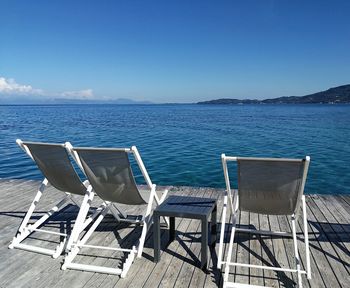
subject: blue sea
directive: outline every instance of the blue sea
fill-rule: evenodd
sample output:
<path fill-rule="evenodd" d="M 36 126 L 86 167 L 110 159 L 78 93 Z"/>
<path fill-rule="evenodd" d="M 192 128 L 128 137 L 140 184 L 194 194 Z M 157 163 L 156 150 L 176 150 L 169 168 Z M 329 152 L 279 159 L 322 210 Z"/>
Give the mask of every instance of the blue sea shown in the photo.
<path fill-rule="evenodd" d="M 42 176 L 34 164 L 15 143 L 15 139 L 50 142 L 63 142 L 68 141 L 77 146 L 124 147 L 137 146 L 154 183 L 161 185 L 179 185 L 225 187 L 220 157 L 221 153 L 234 156 L 295 157 L 311 156 L 311 163 L 305 193 L 336 194 L 350 193 L 350 105 L 182 105 L 63 105 L 61 106 L 0 106 L 0 178 L 42 179 Z"/>

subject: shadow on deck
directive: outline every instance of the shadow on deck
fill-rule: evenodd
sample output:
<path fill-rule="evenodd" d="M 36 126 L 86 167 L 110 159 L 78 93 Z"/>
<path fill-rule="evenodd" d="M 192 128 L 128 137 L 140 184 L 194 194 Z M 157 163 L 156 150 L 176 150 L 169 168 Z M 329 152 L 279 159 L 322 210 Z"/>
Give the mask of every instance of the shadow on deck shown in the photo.
<path fill-rule="evenodd" d="M 47 256 L 15 249 L 11 250 L 7 248 L 19 225 L 37 189 L 37 181 L 5 181 L 0 181 L 0 239 L 1 243 L 0 264 L 0 287 L 159 287 L 216 287 L 222 285 L 222 272 L 216 269 L 218 246 L 214 249 L 210 248 L 210 269 L 205 273 L 199 268 L 200 260 L 200 221 L 176 218 L 176 240 L 168 244 L 168 231 L 164 226 L 161 231 L 161 261 L 157 264 L 153 263 L 153 249 L 152 228 L 148 234 L 142 259 L 136 259 L 125 280 L 112 275 L 75 271 L 60 271 L 63 256 L 55 260 Z M 312 195 L 307 197 L 309 233 L 311 256 L 312 280 L 308 281 L 303 276 L 303 286 L 308 287 L 349 287 L 350 279 L 350 196 L 328 196 Z M 240 262 L 261 265 L 273 265 L 279 267 L 294 267 L 293 244 L 290 238 L 259 236 L 238 233 L 234 246 L 234 258 Z M 141 231 L 140 226 L 116 222 L 113 217 L 108 215 L 94 233 L 89 244 L 112 246 L 119 245 L 124 248 L 131 248 Z M 229 275 L 238 282 L 277 287 L 294 287 L 297 279 L 289 273 L 237 268 Z M 286 217 L 259 216 L 241 212 L 240 217 L 241 226 L 249 228 L 281 230 L 290 228 Z M 102 265 L 117 267 L 125 254 L 120 252 L 83 249 L 77 261 L 87 264 Z M 56 214 L 44 225 L 46 229 L 64 233 L 71 231 L 78 209 L 75 205 L 69 204 Z M 218 197 L 218 220 L 222 206 L 222 190 L 207 188 L 173 187 L 169 193 L 175 195 L 186 195 L 206 197 Z M 53 247 L 59 243 L 60 236 L 50 235 L 34 232 L 26 242 L 39 244 L 44 248 Z M 50 187 L 45 200 L 31 219 L 36 220 L 52 205 L 60 194 Z M 298 239 L 303 245 L 302 223 L 298 223 Z M 305 252 L 302 244 L 299 248 L 303 265 Z M 127 213 L 139 212 L 134 208 L 128 207 Z M 229 236 L 227 232 L 224 241 L 228 242 Z"/>

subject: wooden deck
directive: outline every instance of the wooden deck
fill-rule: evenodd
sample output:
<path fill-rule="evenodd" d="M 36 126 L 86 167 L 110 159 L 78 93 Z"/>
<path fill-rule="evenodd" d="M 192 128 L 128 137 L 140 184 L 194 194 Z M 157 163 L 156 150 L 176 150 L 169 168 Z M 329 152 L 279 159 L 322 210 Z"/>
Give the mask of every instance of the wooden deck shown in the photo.
<path fill-rule="evenodd" d="M 143 287 L 216 287 L 222 284 L 222 273 L 215 268 L 218 244 L 215 251 L 211 251 L 211 260 L 209 272 L 205 273 L 198 268 L 200 256 L 200 221 L 184 219 L 176 221 L 177 230 L 176 241 L 167 246 L 168 235 L 166 229 L 162 229 L 162 250 L 161 259 L 158 264 L 153 263 L 153 248 L 152 232 L 148 234 L 142 258 L 135 261 L 125 279 L 110 275 L 69 270 L 65 271 L 60 270 L 63 256 L 55 260 L 50 257 L 17 249 L 11 250 L 7 248 L 36 192 L 38 181 L 0 180 L 0 287 Z M 350 196 L 332 196 L 310 195 L 307 199 L 311 253 L 312 281 L 307 281 L 303 275 L 303 287 L 350 287 Z M 276 264 L 282 267 L 294 266 L 292 239 L 275 237 L 256 237 L 250 238 L 241 233 L 235 242 L 234 256 L 238 261 L 263 265 Z M 277 287 L 294 287 L 296 278 L 289 273 L 237 268 L 230 276 L 238 282 Z M 116 223 L 112 217 L 107 217 L 91 238 L 88 244 L 103 245 L 114 245 L 118 240 L 121 246 L 129 247 L 133 244 L 135 237 L 131 227 Z M 291 230 L 286 217 L 271 217 L 240 213 L 240 224 L 254 226 L 259 229 Z M 118 266 L 118 255 L 112 251 L 95 251 L 87 249 L 82 251 L 84 255 L 78 260 L 87 264 Z M 218 197 L 218 221 L 222 205 L 222 190 L 209 188 L 170 187 L 170 195 L 188 195 L 202 197 Z M 69 229 L 77 211 L 76 205 L 68 205 L 61 214 L 57 215 L 44 226 L 48 229 L 60 230 Z M 49 188 L 35 216 L 39 217 L 42 212 L 56 202 L 61 193 L 53 188 Z M 55 236 L 36 232 L 26 241 L 40 243 L 42 247 L 54 246 Z M 299 248 L 304 263 L 304 250 L 302 233 L 299 233 Z M 140 213 L 139 208 L 129 207 L 128 212 Z M 298 223 L 299 232 L 302 224 Z M 136 227 L 136 234 L 141 232 Z M 226 234 L 226 242 L 230 238 Z"/>

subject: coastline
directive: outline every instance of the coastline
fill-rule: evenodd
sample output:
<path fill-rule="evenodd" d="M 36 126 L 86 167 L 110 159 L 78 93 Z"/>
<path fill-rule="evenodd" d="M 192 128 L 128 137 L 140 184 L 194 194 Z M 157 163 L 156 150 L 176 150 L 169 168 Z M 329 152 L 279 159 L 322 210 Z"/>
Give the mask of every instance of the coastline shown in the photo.
<path fill-rule="evenodd" d="M 157 185 L 157 189 L 162 190 L 166 189 L 171 190 L 171 189 L 187 191 L 190 193 L 197 190 L 212 190 L 214 194 L 218 195 L 218 197 L 223 196 L 225 191 L 225 188 L 206 186 L 199 186 L 179 185 Z M 6 183 L 15 185 L 25 183 L 29 183 L 32 185 L 38 185 L 38 187 L 42 180 L 32 179 L 26 179 L 4 178 L 0 178 L 0 185 L 3 183 L 7 184 Z M 350 193 L 309 193 L 305 192 L 305 195 L 312 196 L 350 196 Z M 142 187 L 145 185 L 138 185 Z"/>

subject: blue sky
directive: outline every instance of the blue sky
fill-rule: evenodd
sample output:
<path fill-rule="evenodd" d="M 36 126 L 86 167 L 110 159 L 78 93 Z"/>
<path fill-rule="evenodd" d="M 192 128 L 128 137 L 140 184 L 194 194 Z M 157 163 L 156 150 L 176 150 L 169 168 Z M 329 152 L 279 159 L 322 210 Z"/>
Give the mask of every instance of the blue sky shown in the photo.
<path fill-rule="evenodd" d="M 128 98 L 136 100 L 148 100 L 159 103 L 170 102 L 191 102 L 219 98 L 265 98 L 294 95 L 302 95 L 349 83 L 350 69 L 350 1 L 261 1 L 212 1 L 133 1 L 27 1 L 1 0 L 0 23 L 0 99 L 60 98 L 97 99 Z"/>

